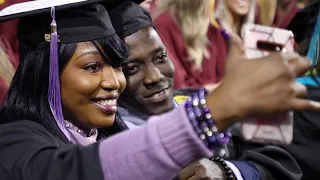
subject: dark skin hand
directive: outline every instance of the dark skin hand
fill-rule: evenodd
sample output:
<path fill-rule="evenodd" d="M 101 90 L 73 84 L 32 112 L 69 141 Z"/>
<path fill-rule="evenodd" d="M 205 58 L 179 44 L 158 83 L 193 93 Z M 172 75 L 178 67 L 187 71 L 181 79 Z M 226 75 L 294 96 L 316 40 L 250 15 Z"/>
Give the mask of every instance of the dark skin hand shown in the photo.
<path fill-rule="evenodd" d="M 179 178 L 179 180 L 200 180 L 225 179 L 225 173 L 220 166 L 216 163 L 208 159 L 201 159 L 201 160 L 194 163 L 188 166 L 181 171 L 178 176 Z"/>
<path fill-rule="evenodd" d="M 246 58 L 240 38 L 231 33 L 230 46 L 230 50 L 227 62 L 226 73 L 224 80 L 218 87 L 207 96 L 207 104 L 210 109 L 213 116 L 216 121 L 218 129 L 222 130 L 239 120 L 247 116 L 258 116 L 269 115 L 288 111 L 289 110 L 320 110 L 320 103 L 309 100 L 303 98 L 307 92 L 306 87 L 296 82 L 295 79 L 306 72 L 310 66 L 310 60 L 295 53 L 276 53 L 264 58 L 249 60 Z"/>
<path fill-rule="evenodd" d="M 290 110 L 320 110 L 320 103 L 303 99 L 307 92 L 306 87 L 296 82 L 296 77 L 303 74 L 309 69 L 310 65 L 309 60 L 294 53 L 274 53 L 267 57 L 253 60 L 248 60 L 245 55 L 241 40 L 235 35 L 231 34 L 230 46 L 230 50 L 227 62 L 226 75 L 222 83 L 207 96 L 207 104 L 210 109 L 220 131 L 231 125 L 235 122 L 247 116 L 269 115 Z M 222 169 L 215 163 L 207 159 L 203 159 L 183 169 L 179 174 L 179 180 L 198 180 L 225 179 Z"/>

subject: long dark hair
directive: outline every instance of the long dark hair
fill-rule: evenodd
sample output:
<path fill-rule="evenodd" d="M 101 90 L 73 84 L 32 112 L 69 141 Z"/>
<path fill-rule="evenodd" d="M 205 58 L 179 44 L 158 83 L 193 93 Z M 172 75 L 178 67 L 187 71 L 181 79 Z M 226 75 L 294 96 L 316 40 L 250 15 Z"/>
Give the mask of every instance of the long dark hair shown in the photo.
<path fill-rule="evenodd" d="M 0 124 L 23 120 L 28 120 L 36 122 L 43 126 L 51 133 L 62 141 L 68 142 L 68 140 L 59 128 L 51 112 L 48 100 L 49 68 L 49 64 L 50 48 L 40 45 L 37 49 L 26 55 L 26 56 L 20 64 L 16 72 L 6 97 L 0 110 Z M 59 67 L 60 73 L 72 56 L 77 48 L 77 43 L 71 44 L 63 44 L 59 46 Z M 118 114 L 117 115 L 114 125 L 108 128 L 100 129 L 101 135 L 106 137 L 127 128 L 126 126 Z M 103 49 L 110 57 L 115 58 L 116 56 L 109 47 L 111 42 L 116 43 L 112 45 L 123 49 L 119 52 L 127 53 L 121 46 L 117 44 L 117 41 L 110 40 L 111 37 L 106 40 L 93 41 L 94 46 L 100 45 Z M 118 66 L 122 63 L 112 63 L 111 66 Z M 109 59 L 108 63 L 110 63 Z"/>

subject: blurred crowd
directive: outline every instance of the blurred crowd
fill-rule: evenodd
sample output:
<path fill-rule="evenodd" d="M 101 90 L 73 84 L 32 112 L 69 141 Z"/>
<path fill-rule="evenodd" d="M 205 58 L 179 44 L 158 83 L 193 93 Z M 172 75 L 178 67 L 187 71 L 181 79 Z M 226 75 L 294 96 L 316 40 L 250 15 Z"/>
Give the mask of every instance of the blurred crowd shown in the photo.
<path fill-rule="evenodd" d="M 315 180 L 320 178 L 320 157 L 317 153 L 320 148 L 320 125 L 319 121 L 320 114 L 315 103 L 295 103 L 287 106 L 280 103 L 274 99 L 270 99 L 270 107 L 267 102 L 273 94 L 285 100 L 287 91 L 282 94 L 281 88 L 294 81 L 302 84 L 291 88 L 298 90 L 290 93 L 295 97 L 304 97 L 308 100 L 320 101 L 320 80 L 318 76 L 320 47 L 319 34 L 315 31 L 320 14 L 320 0 L 146 0 L 137 6 L 144 10 L 124 11 L 127 17 L 132 16 L 136 21 L 121 24 L 116 22 L 118 16 L 116 11 L 109 13 L 114 28 L 120 38 L 124 41 L 130 52 L 128 56 L 129 62 L 122 70 L 125 77 L 124 83 L 115 83 L 121 95 L 116 103 L 118 107 L 114 120 L 120 124 L 119 128 L 108 130 L 117 132 L 128 128 L 133 129 L 147 124 L 147 119 L 152 116 L 168 119 L 178 117 L 179 113 L 160 116 L 160 114 L 169 112 L 177 108 L 192 94 L 203 88 L 218 95 L 213 100 L 250 98 L 242 101 L 248 105 L 240 119 L 252 114 L 269 114 L 282 112 L 289 109 L 294 111 L 293 144 L 284 147 L 280 146 L 263 145 L 258 143 L 246 143 L 243 139 L 234 138 L 231 147 L 229 161 L 225 161 L 218 158 L 208 162 L 206 158 L 190 166 L 183 167 L 176 179 L 188 180 L 203 179 L 230 179 L 227 172 L 234 179 L 257 180 L 268 179 Z M 28 85 L 23 78 L 29 72 L 20 70 L 10 92 L 11 83 L 20 64 L 20 69 L 28 69 L 29 58 L 19 57 L 24 47 L 19 44 L 17 34 L 18 20 L 12 20 L 0 24 L 0 103 L 3 107 L 0 111 L 0 118 L 9 119 L 8 112 L 12 112 L 8 104 L 14 101 L 15 92 L 14 88 L 20 88 L 19 83 L 26 83 L 22 87 L 26 88 Z M 243 36 L 243 27 L 247 24 L 254 24 L 290 30 L 294 35 L 294 49 L 297 54 L 288 56 L 276 54 L 261 60 L 261 65 L 240 64 L 238 69 L 236 59 L 245 59 L 241 40 Z M 76 75 L 69 72 L 68 76 L 74 76 L 74 82 L 61 80 L 62 88 L 74 102 L 78 102 L 79 108 L 73 108 L 70 104 L 62 105 L 66 109 L 71 108 L 70 112 L 62 112 L 73 118 L 73 113 L 80 117 L 99 119 L 98 115 L 93 115 L 80 107 L 81 101 L 72 96 L 83 91 L 80 86 L 87 83 L 77 79 Z M 266 61 L 275 59 L 297 60 L 291 73 L 287 67 L 282 69 L 278 68 L 270 72 L 270 77 L 266 78 L 273 66 Z M 84 142 L 76 139 L 76 144 L 87 146 L 114 134 L 101 130 L 103 136 L 97 135 L 98 129 L 93 141 L 91 136 L 95 132 L 89 132 Z M 66 126 L 71 132 L 71 137 L 76 137 L 86 133 L 68 121 Z M 16 3 L 27 2 L 27 0 L 0 0 L 0 10 Z M 239 108 L 227 108 L 233 104 L 230 103 L 217 111 L 227 111 Z M 128 33 L 130 29 L 129 23 L 133 24 L 137 27 L 136 32 Z M 224 129 L 236 121 L 228 117 L 229 122 L 220 129 Z M 47 128 L 53 131 L 59 128 L 49 124 Z M 146 177 L 151 177 L 153 168 L 141 172 L 151 173 Z M 166 124 L 168 132 L 163 130 L 163 134 L 170 133 L 170 125 Z M 273 80 L 279 80 L 278 84 L 271 87 Z M 111 174 L 115 172 L 117 168 L 107 171 Z M 204 168 L 206 172 L 212 171 L 214 175 L 202 172 Z M 41 77 L 39 70 L 39 74 L 31 72 L 36 77 Z M 164 168 L 163 172 L 158 170 L 164 174 L 170 171 Z M 64 133 L 60 132 L 53 135 L 57 137 Z M 171 98 L 169 91 L 171 87 L 173 92 Z M 303 65 L 305 61 L 313 66 Z M 67 89 L 77 89 L 76 93 Z M 154 141 L 146 138 L 144 142 Z M 28 59 L 19 63 L 19 59 Z M 261 78 L 266 81 L 259 84 Z M 141 156 L 143 161 L 149 158 Z M 102 126 L 99 121 L 92 121 Z M 307 56 L 309 60 L 299 57 Z M 0 159 L 1 155 L 1 140 L 0 142 Z M 144 69 L 143 74 L 138 71 Z M 122 173 L 121 177 L 128 177 Z M 162 89 L 161 93 L 155 90 Z M 251 72 L 255 77 L 251 78 Z M 260 100 L 266 103 L 258 103 Z M 129 30 L 125 31 L 123 26 Z M 130 144 L 129 140 L 124 142 Z"/>

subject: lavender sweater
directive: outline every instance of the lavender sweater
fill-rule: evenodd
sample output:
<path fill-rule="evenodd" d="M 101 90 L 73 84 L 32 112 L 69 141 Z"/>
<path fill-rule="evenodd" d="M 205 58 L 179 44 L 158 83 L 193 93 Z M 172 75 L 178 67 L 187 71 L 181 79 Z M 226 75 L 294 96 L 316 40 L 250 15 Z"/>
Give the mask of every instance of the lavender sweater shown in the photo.
<path fill-rule="evenodd" d="M 177 175 L 182 168 L 201 158 L 213 156 L 213 154 L 202 142 L 195 133 L 189 121 L 183 106 L 182 105 L 169 113 L 159 116 L 151 117 L 145 127 L 140 128 L 124 132 L 102 141 L 99 148 L 101 163 L 105 179 L 120 180 L 144 179 L 163 180 L 170 179 Z M 112 154 L 112 156 L 107 155 Z"/>
<path fill-rule="evenodd" d="M 56 137 L 40 124 L 36 122 L 28 120 L 21 120 L 4 124 L 0 126 L 0 179 L 33 180 L 68 180 L 72 179 L 83 180 L 141 180 L 145 179 L 150 180 L 168 180 L 177 175 L 182 168 L 204 157 L 209 157 L 213 155 L 212 151 L 207 148 L 197 136 L 192 127 L 187 117 L 184 107 L 180 106 L 169 113 L 159 116 L 152 117 L 149 121 L 146 126 L 132 130 L 119 133 L 111 137 L 96 143 L 92 142 L 92 139 L 83 138 L 90 142 L 86 146 L 71 144 L 62 141 Z"/>

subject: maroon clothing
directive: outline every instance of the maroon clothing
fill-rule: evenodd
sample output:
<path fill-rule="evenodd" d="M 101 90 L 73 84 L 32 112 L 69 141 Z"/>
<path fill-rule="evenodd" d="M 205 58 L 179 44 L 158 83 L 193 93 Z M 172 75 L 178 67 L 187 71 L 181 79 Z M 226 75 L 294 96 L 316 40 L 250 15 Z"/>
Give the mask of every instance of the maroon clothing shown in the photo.
<path fill-rule="evenodd" d="M 5 60 L 5 61 L 10 60 L 10 61 L 15 69 L 17 68 L 19 63 L 18 48 L 17 33 L 16 35 L 17 24 L 18 20 L 13 20 L 4 23 L 0 23 L 0 46 L 8 56 L 9 59 L 1 59 L 2 61 Z M 1 105 L 4 98 L 8 89 L 8 85 L 4 82 L 3 78 L 0 75 L 0 105 Z M 0 10 L 1 10 L 10 5 L 14 4 L 29 1 L 27 0 L 5 0 L 4 4 L 0 4 Z M 7 67 L 2 67 L 5 68 Z"/>
<path fill-rule="evenodd" d="M 8 87 L 2 78 L 0 76 L 0 107 L 5 97 L 6 93 L 8 89 Z"/>
<path fill-rule="evenodd" d="M 14 67 L 17 67 L 19 61 L 18 50 L 17 31 L 17 26 L 18 20 L 13 20 L 3 23 L 0 24 L 0 35 L 6 39 L 6 41 L 8 41 L 12 49 L 14 55 L 13 59 L 11 56 L 10 58 L 13 63 Z M 8 6 L 13 4 L 25 2 L 30 1 L 28 0 L 5 0 L 5 2 L 4 3 L 0 5 L 0 10 L 1 10 Z"/>
<path fill-rule="evenodd" d="M 282 28 L 285 29 L 289 24 L 295 16 L 296 14 L 296 13 L 301 9 L 297 7 L 294 7 L 286 13 L 282 12 L 281 11 L 277 9 L 276 12 L 273 24 L 274 27 Z"/>
<path fill-rule="evenodd" d="M 194 69 L 194 63 L 190 60 L 186 44 L 182 35 L 180 28 L 175 19 L 169 12 L 165 12 L 158 17 L 154 21 L 155 26 L 163 42 L 167 48 L 168 54 L 176 69 L 174 80 L 175 80 L 174 87 L 176 89 L 191 87 L 196 87 L 194 88 L 202 87 L 207 84 L 217 83 L 221 81 L 224 75 L 225 64 L 227 56 L 227 45 L 223 37 L 220 33 L 220 30 L 212 26 L 209 27 L 208 34 L 208 38 L 210 43 L 207 47 L 209 51 L 210 55 L 210 59 L 204 59 L 202 63 L 202 71 Z"/>
<path fill-rule="evenodd" d="M 14 63 L 14 55 L 10 46 L 9 43 L 5 37 L 2 37 L 0 34 L 0 61 L 2 61 L 0 68 L 1 73 L 0 74 L 0 105 L 1 105 L 5 97 L 6 93 L 8 89 L 8 83 L 5 82 L 6 76 L 10 77 L 12 75 L 5 74 L 3 74 L 8 72 L 6 71 L 10 71 L 10 74 L 14 72 L 11 72 L 15 69 L 17 64 Z"/>
<path fill-rule="evenodd" d="M 298 0 L 283 0 L 278 2 L 274 19 L 273 24 L 274 27 L 283 28 L 283 29 L 287 27 L 292 20 L 296 14 L 300 9 L 297 5 Z"/>
<path fill-rule="evenodd" d="M 5 97 L 6 93 L 8 89 L 8 83 L 5 82 L 5 79 L 9 78 L 16 68 L 18 64 L 14 61 L 15 59 L 15 57 L 10 45 L 6 37 L 0 35 L 0 61 L 2 61 L 1 65 L 0 66 L 0 105 L 1 105 Z M 8 72 L 11 74 L 3 74 L 6 73 Z M 6 78 L 4 77 L 9 76 Z"/>

